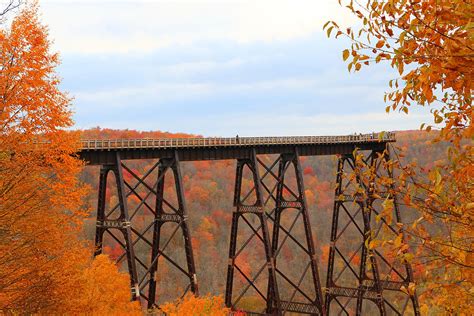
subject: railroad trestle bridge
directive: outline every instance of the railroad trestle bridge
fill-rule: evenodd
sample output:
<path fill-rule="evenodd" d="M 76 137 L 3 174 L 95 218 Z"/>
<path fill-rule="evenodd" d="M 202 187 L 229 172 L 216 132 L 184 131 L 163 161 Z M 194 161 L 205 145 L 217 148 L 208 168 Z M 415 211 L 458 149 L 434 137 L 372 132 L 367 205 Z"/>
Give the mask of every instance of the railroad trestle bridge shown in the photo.
<path fill-rule="evenodd" d="M 389 158 L 388 143 L 396 141 L 393 133 L 337 136 L 267 137 L 83 140 L 79 156 L 90 165 L 100 165 L 100 170 L 95 241 L 96 255 L 104 252 L 104 239 L 105 233 L 124 249 L 117 261 L 126 260 L 131 285 L 132 299 L 139 300 L 150 308 L 157 307 L 157 282 L 160 278 L 159 262 L 164 259 L 184 277 L 183 291 L 198 294 L 198 282 L 181 172 L 181 161 L 236 160 L 235 185 L 225 295 L 225 304 L 235 310 L 239 310 L 239 303 L 250 291 L 264 302 L 262 308 L 247 312 L 258 314 L 281 315 L 288 313 L 320 315 L 366 315 L 375 311 L 383 315 L 419 315 L 418 299 L 415 292 L 407 290 L 414 281 L 412 270 L 408 262 L 401 262 L 379 250 L 367 246 L 380 232 L 405 236 L 396 222 L 401 222 L 400 212 L 394 195 L 393 223 L 374 219 L 381 211 L 380 201 L 391 194 L 389 189 L 375 191 L 375 177 L 367 183 L 358 176 L 347 176 L 362 167 L 354 155 L 355 150 L 366 152 L 362 168 L 375 170 L 373 178 L 384 172 L 391 176 L 391 171 L 382 167 Z M 326 282 L 320 280 L 319 261 L 305 193 L 300 156 L 337 155 L 338 159 Z M 239 256 L 250 247 L 262 254 L 261 265 L 248 272 L 242 268 Z M 289 240 L 299 252 L 298 263 L 288 267 L 281 249 Z M 179 261 L 169 255 L 167 251 L 171 240 L 178 235 L 182 235 L 183 260 Z M 152 159 L 157 161 L 142 176 L 128 166 L 129 160 Z M 107 185 L 116 187 L 118 203 L 112 207 L 106 205 Z M 150 222 L 135 224 L 138 212 L 148 212 Z M 149 250 L 147 258 L 136 256 L 136 248 L 138 243 Z M 288 211 L 296 212 L 290 225 L 284 225 L 284 219 Z M 140 202 L 131 210 L 128 200 L 132 196 Z M 116 177 L 113 183 L 107 177 L 111 173 Z M 354 246 L 349 252 L 346 248 L 349 243 Z M 264 159 L 268 155 L 276 158 L 272 160 Z M 174 197 L 168 197 L 169 191 L 173 192 Z M 166 226 L 174 227 L 165 231 Z"/>

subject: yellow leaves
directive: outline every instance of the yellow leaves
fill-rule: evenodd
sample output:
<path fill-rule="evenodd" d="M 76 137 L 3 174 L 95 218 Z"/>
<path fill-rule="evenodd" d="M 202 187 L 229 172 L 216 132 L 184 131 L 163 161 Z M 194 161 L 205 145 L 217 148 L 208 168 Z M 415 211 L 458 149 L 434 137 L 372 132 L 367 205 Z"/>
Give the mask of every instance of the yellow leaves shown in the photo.
<path fill-rule="evenodd" d="M 403 240 L 403 236 L 402 234 L 398 234 L 396 238 L 394 239 L 393 244 L 395 248 L 400 248 L 401 244 L 402 246 Z"/>
<path fill-rule="evenodd" d="M 182 300 L 178 300 L 172 303 L 168 303 L 161 306 L 161 310 L 167 315 L 172 316 L 201 315 L 218 316 L 226 316 L 229 314 L 230 310 L 224 306 L 224 302 L 222 297 L 218 296 L 211 297 L 210 295 L 203 297 L 197 297 L 192 294 L 187 294 Z"/>
<path fill-rule="evenodd" d="M 397 65 L 397 69 L 400 75 L 402 75 L 404 71 L 404 65 L 402 61 L 399 61 L 395 64 Z"/>
<path fill-rule="evenodd" d="M 330 37 L 331 33 L 334 28 L 334 26 L 329 27 L 326 31 L 327 37 Z"/>
<path fill-rule="evenodd" d="M 429 315 L 429 311 L 430 309 L 428 305 L 426 304 L 422 304 L 420 308 L 421 315 Z"/>
<path fill-rule="evenodd" d="M 431 195 L 431 199 L 436 198 L 436 195 L 440 194 L 443 190 L 443 176 L 442 176 L 439 168 L 435 168 L 430 172 L 429 176 L 432 184 L 433 190 L 433 194 Z"/>
<path fill-rule="evenodd" d="M 368 244 L 368 249 L 371 250 L 372 250 L 378 247 L 379 245 L 380 247 L 381 242 L 377 240 L 371 240 Z"/>
<path fill-rule="evenodd" d="M 409 295 L 414 295 L 416 290 L 416 286 L 415 283 L 411 282 L 408 285 L 408 287 L 403 286 L 402 285 L 401 290 L 404 292 Z"/>
<path fill-rule="evenodd" d="M 354 71 L 359 71 L 361 69 L 362 65 L 360 63 L 356 62 L 352 62 L 348 64 L 347 68 L 349 72 L 354 68 Z"/>
<path fill-rule="evenodd" d="M 345 62 L 348 58 L 350 54 L 348 49 L 345 49 L 343 52 L 343 59 Z"/>
<path fill-rule="evenodd" d="M 438 111 L 433 111 L 434 120 L 435 124 L 439 124 L 443 122 L 443 118 L 439 113 Z"/>
<path fill-rule="evenodd" d="M 407 262 L 408 263 L 412 263 L 414 258 L 414 255 L 412 253 L 408 252 L 403 254 L 403 261 Z"/>
<path fill-rule="evenodd" d="M 342 34 L 343 33 L 339 30 L 339 26 L 333 21 L 327 21 L 323 26 L 323 30 L 326 30 L 326 33 L 328 38 L 330 37 L 333 30 L 333 29 L 337 29 L 338 31 L 336 35 L 336 38 Z M 330 25 L 332 26 L 329 26 Z"/>
<path fill-rule="evenodd" d="M 373 193 L 372 196 L 373 198 L 377 199 L 381 199 L 382 197 L 377 193 Z"/>
<path fill-rule="evenodd" d="M 382 203 L 382 210 L 378 216 L 377 214 L 376 220 L 379 221 L 380 221 L 382 217 L 389 225 L 392 223 L 393 219 L 394 203 L 393 199 L 386 198 Z"/>

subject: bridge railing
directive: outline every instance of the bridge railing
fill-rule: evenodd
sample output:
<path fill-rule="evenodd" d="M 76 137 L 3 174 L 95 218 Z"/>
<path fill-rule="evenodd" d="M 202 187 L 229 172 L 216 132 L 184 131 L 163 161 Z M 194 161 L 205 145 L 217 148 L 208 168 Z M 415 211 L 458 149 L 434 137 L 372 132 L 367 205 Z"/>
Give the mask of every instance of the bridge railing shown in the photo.
<path fill-rule="evenodd" d="M 350 143 L 381 142 L 386 142 L 395 141 L 395 135 L 389 131 L 385 133 L 378 133 L 340 136 L 298 136 L 276 137 L 244 137 L 222 138 L 218 137 L 198 138 L 186 138 L 140 139 L 115 139 L 93 140 L 82 140 L 81 145 L 83 150 L 93 150 L 125 148 L 178 148 L 182 147 L 191 148 L 195 147 L 234 146 L 274 145 L 301 144 L 327 144 Z"/>

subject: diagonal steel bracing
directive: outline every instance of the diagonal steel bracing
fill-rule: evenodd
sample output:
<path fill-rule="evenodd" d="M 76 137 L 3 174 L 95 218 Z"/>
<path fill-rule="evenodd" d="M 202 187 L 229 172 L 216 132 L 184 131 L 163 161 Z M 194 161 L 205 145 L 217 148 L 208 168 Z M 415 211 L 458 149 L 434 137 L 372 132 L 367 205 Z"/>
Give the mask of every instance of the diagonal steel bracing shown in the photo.
<path fill-rule="evenodd" d="M 412 314 L 419 315 L 419 308 L 416 293 L 408 293 L 409 285 L 414 282 L 412 270 L 408 262 L 399 262 L 391 256 L 371 247 L 371 241 L 383 234 L 389 233 L 403 236 L 403 230 L 396 224 L 401 222 L 401 215 L 393 189 L 393 183 L 385 188 L 381 187 L 377 180 L 383 176 L 392 177 L 391 169 L 384 166 L 384 162 L 389 161 L 388 151 L 372 151 L 365 159 L 360 155 L 341 155 L 338 161 L 335 196 L 326 286 L 326 295 L 325 306 L 328 314 L 359 315 L 365 315 L 377 312 L 381 315 L 397 315 Z M 394 202 L 394 213 L 395 223 L 389 223 L 383 217 L 373 220 L 382 212 L 381 199 L 391 198 Z"/>
<path fill-rule="evenodd" d="M 234 198 L 234 207 L 236 208 L 232 216 L 229 256 L 225 300 L 226 305 L 235 309 L 239 301 L 250 287 L 258 294 L 265 303 L 265 311 L 268 313 L 272 312 L 275 306 L 279 310 L 280 304 L 278 290 L 276 279 L 275 260 L 273 255 L 268 225 L 268 217 L 264 209 L 264 199 L 256 154 L 254 150 L 248 159 L 239 159 L 237 162 Z M 238 257 L 245 248 L 248 247 L 250 239 L 257 236 L 263 249 L 265 262 L 262 268 L 258 271 L 256 275 L 250 276 L 245 273 L 238 264 Z M 265 290 L 260 289 L 256 281 L 261 274 L 265 267 L 267 267 L 267 277 L 272 280 L 271 286 L 267 290 L 270 294 L 264 295 Z M 243 222 L 249 227 L 252 233 L 250 238 L 241 245 L 238 245 L 238 238 L 239 222 Z M 235 288 L 234 279 L 236 271 L 246 281 L 247 285 L 237 296 L 234 300 L 234 292 Z M 246 192 L 243 192 L 244 171 L 245 167 L 249 171 L 253 187 Z M 255 228 L 253 223 L 249 219 L 250 216 L 257 218 L 259 226 Z M 254 199 L 249 202 L 250 195 L 254 195 Z"/>
<path fill-rule="evenodd" d="M 187 222 L 187 213 L 184 195 L 184 190 L 178 156 L 176 152 L 174 158 L 170 159 L 165 158 L 160 160 L 160 165 L 158 171 L 158 180 L 156 194 L 156 199 L 155 220 L 153 234 L 153 238 L 150 274 L 148 290 L 149 294 L 148 307 L 150 308 L 154 306 L 156 299 L 156 275 L 160 255 L 170 262 L 186 275 L 189 281 L 186 291 L 190 289 L 193 293 L 198 294 L 198 289 L 195 264 L 189 228 Z M 170 222 L 177 223 L 177 228 L 181 229 L 182 236 L 184 237 L 184 249 L 186 257 L 186 268 L 181 267 L 169 257 L 164 255 L 164 248 L 168 243 L 164 246 L 160 246 L 160 241 L 162 237 L 161 229 L 164 224 Z M 165 180 L 167 172 L 172 172 L 174 179 L 178 205 L 175 207 L 171 207 L 171 214 L 164 211 L 164 204 L 171 205 L 164 197 Z M 176 229 L 171 235 L 174 236 Z"/>
<path fill-rule="evenodd" d="M 117 152 L 115 156 L 115 164 L 103 165 L 100 170 L 99 189 L 96 230 L 95 243 L 95 255 L 102 254 L 104 233 L 107 232 L 113 236 L 120 244 L 124 248 L 130 279 L 132 296 L 132 300 L 139 300 L 139 294 L 138 277 L 134 249 L 132 239 L 132 233 L 126 200 L 126 196 L 124 188 L 124 182 L 121 164 L 120 154 Z M 111 172 L 115 175 L 115 185 L 117 189 L 119 215 L 116 217 L 106 213 L 106 195 L 108 174 Z M 123 235 L 124 243 L 120 242 L 118 238 L 111 232 L 116 229 Z"/>
<path fill-rule="evenodd" d="M 112 238 L 117 245 L 123 249 L 123 253 L 117 257 L 116 262 L 120 263 L 126 258 L 132 286 L 132 300 L 142 299 L 149 309 L 157 306 L 157 295 L 159 264 L 160 260 L 166 261 L 177 273 L 181 273 L 187 281 L 184 285 L 182 296 L 190 290 L 197 295 L 198 289 L 190 232 L 187 221 L 187 213 L 178 154 L 175 152 L 174 157 L 161 159 L 141 176 L 123 162 L 118 154 L 114 164 L 103 165 L 100 172 L 95 255 L 102 253 L 105 233 Z M 107 210 L 106 205 L 107 177 L 110 172 L 114 173 L 116 181 L 108 186 L 117 188 L 118 204 Z M 182 236 L 184 241 L 182 248 L 185 257 L 184 262 L 175 258 L 170 254 L 177 249 L 171 249 L 170 244 L 176 245 L 176 236 Z M 174 198 L 165 197 L 165 178 L 173 187 Z M 127 199 L 134 196 L 138 201 L 133 210 L 129 213 Z M 134 221 L 139 215 L 149 220 L 145 225 L 139 225 Z M 147 248 L 145 255 L 136 256 L 136 247 Z M 127 173 L 132 183 L 124 180 L 123 172 Z M 165 232 L 162 228 L 166 225 L 175 227 Z M 151 175 L 156 175 L 155 180 L 150 182 Z M 118 230 L 122 236 L 116 234 L 113 230 Z"/>
<path fill-rule="evenodd" d="M 226 305 L 235 309 L 239 309 L 239 302 L 243 299 L 250 289 L 254 290 L 261 299 L 265 301 L 266 310 L 255 310 L 251 312 L 263 312 L 271 314 L 301 313 L 314 315 L 318 314 L 325 315 L 314 244 L 307 206 L 301 167 L 299 160 L 297 148 L 292 153 L 282 154 L 275 160 L 267 163 L 253 154 L 251 158 L 238 160 L 237 164 L 234 203 L 236 210 L 233 215 L 229 256 L 229 262 L 226 293 Z M 245 275 L 237 264 L 238 256 L 248 248 L 254 238 L 263 243 L 264 248 L 271 244 L 270 259 L 264 263 L 251 275 Z M 281 252 L 284 247 L 297 247 L 303 255 L 298 256 L 298 264 L 291 267 L 290 271 L 284 268 L 290 264 L 281 256 Z M 242 192 L 243 172 L 245 166 L 250 170 L 253 186 L 246 192 Z M 237 241 L 239 234 L 239 220 L 246 224 L 252 233 L 237 246 Z M 241 290 L 235 291 L 234 276 L 236 272 L 245 280 Z M 248 214 L 254 214 L 261 218 L 267 218 L 255 227 L 248 218 Z M 266 232 L 269 223 L 273 225 L 273 230 L 271 242 L 260 231 Z M 304 233 L 303 241 L 297 238 L 295 227 L 299 227 Z M 275 202 L 275 207 L 269 211 L 265 212 L 268 202 Z M 291 167 L 294 171 L 295 177 L 288 177 L 287 173 Z M 289 220 L 290 225 L 285 227 L 281 218 Z M 262 280 L 267 286 L 266 295 L 262 289 Z M 252 195 L 256 195 L 252 202 L 247 202 Z M 263 173 L 260 177 L 259 167 L 263 169 Z M 282 294 L 281 288 L 286 289 L 285 294 Z M 289 240 L 292 244 L 288 245 Z"/>
<path fill-rule="evenodd" d="M 281 154 L 280 156 L 277 180 L 276 203 L 273 230 L 272 247 L 276 260 L 277 272 L 281 276 L 279 286 L 281 287 L 290 285 L 291 290 L 284 298 L 282 290 L 280 299 L 285 303 L 282 309 L 283 313 L 288 312 L 302 312 L 310 314 L 316 314 L 325 315 L 322 292 L 319 277 L 318 267 L 312 231 L 310 224 L 302 171 L 297 149 L 293 153 Z M 302 255 L 298 257 L 298 261 L 304 262 L 305 268 L 298 271 L 300 276 L 296 279 L 291 280 L 291 277 L 282 272 L 278 267 L 280 265 L 284 266 L 287 264 L 282 257 L 280 260 L 281 250 L 290 237 L 296 239 L 292 232 L 297 223 L 301 225 L 300 228 L 304 229 L 305 240 L 293 244 L 302 251 Z M 295 218 L 288 232 L 282 231 L 283 226 L 282 220 L 287 214 L 296 212 Z M 294 171 L 295 177 L 292 179 L 286 175 L 291 167 Z M 306 279 L 310 282 L 309 286 L 303 287 L 303 283 Z M 286 233 L 281 240 L 280 236 L 281 232 Z M 284 192 L 286 189 L 290 193 L 285 196 Z M 289 183 L 292 181 L 296 182 L 293 186 Z M 290 187 L 296 189 L 291 191 Z M 298 306 L 297 310 L 294 309 Z"/>
<path fill-rule="evenodd" d="M 257 155 L 257 149 L 250 147 L 238 152 L 234 198 L 225 299 L 226 305 L 235 310 L 257 297 L 262 303 L 249 309 L 253 312 L 272 315 L 297 314 L 325 315 L 408 314 L 420 315 L 416 292 L 405 293 L 413 281 L 413 271 L 407 262 L 399 262 L 379 248 L 371 249 L 370 242 L 382 234 L 404 235 L 399 225 L 401 217 L 392 182 L 381 188 L 376 179 L 383 177 L 392 178 L 392 170 L 384 165 L 389 164 L 388 151 L 375 146 L 366 158 L 347 153 L 341 155 L 338 164 L 336 181 L 337 185 L 332 224 L 327 278 L 324 302 L 319 277 L 316 251 L 311 228 L 299 155 L 300 147 L 294 145 L 273 156 Z M 197 294 L 198 288 L 180 166 L 180 150 L 175 150 L 155 163 L 144 174 L 138 174 L 132 161 L 125 163 L 120 150 L 107 153 L 107 161 L 102 163 L 100 172 L 96 235 L 96 255 L 104 252 L 104 238 L 110 238 L 116 249 L 121 248 L 123 252 L 114 255 L 118 263 L 126 265 L 130 276 L 132 299 L 142 301 L 149 309 L 158 306 L 160 301 L 174 299 L 190 291 Z M 387 198 L 394 199 L 393 215 L 394 223 L 387 221 L 381 214 L 380 201 Z M 107 206 L 109 199 L 107 188 L 116 190 L 117 203 L 111 207 Z M 174 291 L 160 286 L 168 278 L 175 283 L 183 282 Z M 113 173 L 115 180 L 107 179 Z"/>

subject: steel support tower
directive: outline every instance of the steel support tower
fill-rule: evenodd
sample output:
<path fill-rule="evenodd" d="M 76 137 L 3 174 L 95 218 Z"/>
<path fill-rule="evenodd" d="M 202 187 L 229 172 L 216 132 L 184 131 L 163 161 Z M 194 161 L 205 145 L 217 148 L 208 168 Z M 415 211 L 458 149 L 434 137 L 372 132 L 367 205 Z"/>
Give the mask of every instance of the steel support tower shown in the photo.
<path fill-rule="evenodd" d="M 198 289 L 194 259 L 190 233 L 187 221 L 187 213 L 178 154 L 176 151 L 174 157 L 160 159 L 155 165 L 141 177 L 123 162 L 117 152 L 115 163 L 102 165 L 100 175 L 96 235 L 96 250 L 95 255 L 102 253 L 104 234 L 107 233 L 125 252 L 117 258 L 117 262 L 121 262 L 126 256 L 127 267 L 131 277 L 132 299 L 137 300 L 141 298 L 146 302 L 147 308 L 157 307 L 157 280 L 160 258 L 166 261 L 175 268 L 175 272 L 184 275 L 183 290 L 175 295 L 183 297 L 189 290 L 198 295 Z M 117 189 L 119 199 L 118 204 L 107 211 L 105 205 L 107 185 L 107 176 L 109 172 L 113 172 L 116 180 L 112 185 Z M 144 214 L 151 215 L 152 221 L 141 227 L 132 225 L 134 219 Z M 185 260 L 178 260 L 167 254 L 172 242 L 184 255 Z M 147 247 L 151 258 L 140 258 L 136 256 L 134 250 L 136 246 Z M 139 205 L 129 214 L 127 207 L 127 200 L 130 196 L 139 199 Z M 165 197 L 165 182 L 166 178 L 171 184 L 174 197 Z M 157 176 L 152 186 L 147 180 L 155 172 Z M 130 181 L 124 180 L 123 172 L 129 175 Z M 113 232 L 119 230 L 124 238 L 121 238 Z M 155 200 L 154 207 L 150 205 L 150 200 L 153 196 Z M 170 226 L 170 230 L 164 231 L 163 226 Z M 183 243 L 175 243 L 182 238 Z"/>
<path fill-rule="evenodd" d="M 392 183 L 381 185 L 377 180 L 384 176 L 390 178 L 392 176 L 390 167 L 382 168 L 385 162 L 389 162 L 387 149 L 383 151 L 373 151 L 365 155 L 360 153 L 342 155 L 338 158 L 336 185 L 326 286 L 326 297 L 325 306 L 328 314 L 361 315 L 378 313 L 382 315 L 420 315 L 416 292 L 409 293 L 410 284 L 414 282 L 413 273 L 408 262 L 399 260 L 377 248 L 372 246 L 372 241 L 384 234 L 405 239 L 403 231 L 397 223 L 401 223 L 401 216 L 398 204 L 393 192 Z M 378 218 L 383 210 L 382 202 L 388 198 L 393 198 L 393 221 L 389 222 L 383 217 Z M 386 175 L 380 175 L 385 169 Z"/>
<path fill-rule="evenodd" d="M 239 301 L 244 297 L 248 290 L 252 289 L 265 302 L 265 309 L 260 311 L 269 314 L 283 314 L 290 312 L 325 315 L 322 292 L 319 278 L 318 267 L 312 231 L 310 223 L 300 162 L 297 147 L 290 153 L 281 154 L 273 162 L 267 163 L 254 152 L 250 159 L 239 159 L 237 163 L 234 202 L 236 209 L 233 214 L 229 252 L 229 262 L 226 292 L 226 305 L 235 309 L 239 309 Z M 246 275 L 237 264 L 238 256 L 253 245 L 249 243 L 254 237 L 258 240 L 265 251 L 265 262 L 253 271 L 253 275 Z M 281 256 L 281 249 L 291 241 L 292 245 L 300 250 L 301 256 L 297 259 L 301 266 L 295 265 L 285 269 L 288 264 Z M 243 238 L 241 244 L 237 246 L 237 241 L 239 233 L 239 221 L 250 230 L 250 235 Z M 234 296 L 234 275 L 237 271 L 244 281 L 238 294 Z M 248 174 L 252 184 L 244 193 L 242 189 L 245 167 L 249 170 Z M 295 183 L 290 184 L 290 178 L 285 176 L 292 167 Z M 257 216 L 259 221 L 254 225 L 248 216 Z M 303 232 L 303 239 L 299 238 L 295 233 L 298 229 Z M 282 218 L 290 221 L 289 226 L 285 227 L 282 222 Z M 271 239 L 269 231 L 270 224 L 272 228 Z M 266 207 L 271 203 L 275 206 L 271 208 Z M 284 294 L 279 288 L 287 289 Z"/>

